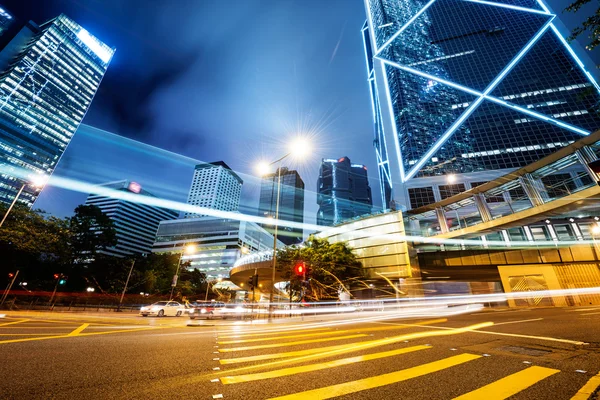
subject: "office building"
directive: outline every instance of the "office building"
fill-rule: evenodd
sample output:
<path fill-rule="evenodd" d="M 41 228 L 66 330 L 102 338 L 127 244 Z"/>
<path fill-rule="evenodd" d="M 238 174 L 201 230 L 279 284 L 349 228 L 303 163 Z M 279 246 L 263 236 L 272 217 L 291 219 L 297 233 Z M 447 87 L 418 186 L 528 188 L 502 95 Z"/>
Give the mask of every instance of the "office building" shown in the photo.
<path fill-rule="evenodd" d="M 375 125 L 375 146 L 384 207 L 396 203 L 401 207 L 414 208 L 438 201 L 536 161 L 600 128 L 600 117 L 596 111 L 600 98 L 598 86 L 579 57 L 558 31 L 556 17 L 542 0 L 498 0 L 480 1 L 442 0 L 435 1 L 405 0 L 365 0 L 367 21 L 362 28 Z"/>
<path fill-rule="evenodd" d="M 208 163 L 203 163 L 196 165 L 188 198 L 188 204 L 217 210 L 237 212 L 239 207 L 241 192 L 243 181 L 227 164 L 222 161 Z M 196 214 L 186 213 L 185 218 L 194 218 L 202 215 Z"/>
<path fill-rule="evenodd" d="M 182 253 L 186 245 L 194 245 L 196 249 L 195 254 L 183 254 L 182 262 L 190 261 L 191 269 L 197 268 L 206 275 L 208 279 L 224 278 L 229 276 L 229 272 L 236 260 L 244 254 L 273 249 L 273 236 L 256 223 L 204 216 L 202 217 L 182 219 L 161 222 L 156 235 L 156 240 L 152 250 L 153 253 L 171 252 Z M 284 243 L 278 242 L 280 248 Z"/>
<path fill-rule="evenodd" d="M 275 218 L 277 203 L 277 185 L 279 175 L 280 177 L 279 211 L 278 216 L 280 220 L 290 221 L 299 223 L 303 223 L 304 217 L 304 183 L 297 171 L 288 169 L 287 167 L 282 167 L 273 173 L 263 176 L 261 186 L 258 215 L 262 217 L 271 218 Z M 296 244 L 301 242 L 303 238 L 303 229 L 299 228 L 280 227 L 278 229 L 278 238 L 284 243 L 288 245 Z M 262 225 L 270 230 L 273 228 L 266 225 Z"/>
<path fill-rule="evenodd" d="M 51 174 L 86 113 L 106 71 L 114 51 L 65 15 L 61 15 L 39 26 L 30 20 L 5 44 L 0 53 L 0 201 L 10 204 L 29 173 Z M 30 205 L 35 201 L 37 194 L 26 189 L 18 200 Z"/>
<path fill-rule="evenodd" d="M 100 250 L 99 253 L 120 257 L 130 256 L 136 254 L 147 254 L 151 253 L 160 221 L 176 219 L 178 216 L 178 212 L 136 202 L 131 199 L 122 199 L 110 193 L 90 194 L 84 204 L 98 206 L 112 221 L 116 230 L 117 244 L 113 247 Z M 150 197 L 155 197 L 142 188 L 139 183 L 125 180 L 97 185 L 103 189 L 111 189 L 129 194 Z"/>
<path fill-rule="evenodd" d="M 352 164 L 348 157 L 343 157 L 339 159 L 322 159 L 317 186 L 317 202 L 319 206 L 316 224 L 330 226 L 355 217 L 371 213 L 372 203 L 371 189 L 369 185 L 366 165 Z"/>
<path fill-rule="evenodd" d="M 4 35 L 6 31 L 10 28 L 15 24 L 15 20 L 13 15 L 9 12 L 3 8 L 0 8 L 0 36 Z"/>

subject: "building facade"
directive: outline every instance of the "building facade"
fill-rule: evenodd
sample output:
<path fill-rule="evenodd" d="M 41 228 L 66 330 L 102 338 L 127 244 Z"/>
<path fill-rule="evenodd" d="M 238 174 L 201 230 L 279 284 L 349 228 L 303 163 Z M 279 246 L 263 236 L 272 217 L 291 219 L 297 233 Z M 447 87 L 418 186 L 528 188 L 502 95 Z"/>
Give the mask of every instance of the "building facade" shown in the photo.
<path fill-rule="evenodd" d="M 600 116 L 595 112 L 600 100 L 599 87 L 580 59 L 558 31 L 556 17 L 542 0 L 480 1 L 448 0 L 425 1 L 365 0 L 367 21 L 362 28 L 373 110 L 376 149 L 383 205 L 396 203 L 403 208 L 414 208 L 440 200 L 534 162 L 600 128 Z"/>
<path fill-rule="evenodd" d="M 85 115 L 105 73 L 115 50 L 104 44 L 67 16 L 62 15 L 39 26 L 29 21 L 8 41 L 0 52 L 0 202 L 10 203 L 30 173 L 51 174 Z M 18 200 L 30 205 L 35 201 L 37 194 L 26 189 Z"/>
<path fill-rule="evenodd" d="M 254 252 L 265 251 L 273 248 L 273 236 L 257 224 L 250 222 L 217 218 L 208 216 L 160 222 L 152 252 L 156 253 L 167 252 L 182 253 L 186 245 L 194 245 L 196 249 L 195 254 L 183 254 L 183 262 L 189 261 L 192 269 L 197 268 L 206 275 L 208 279 L 226 278 L 234 264 L 242 254 L 249 254 Z M 284 243 L 278 242 L 279 247 Z"/>
<path fill-rule="evenodd" d="M 317 217 L 317 224 L 321 225 L 330 226 L 355 217 L 371 213 L 372 205 L 371 189 L 369 185 L 366 165 L 352 164 L 348 157 L 343 157 L 339 159 L 322 159 L 317 186 L 317 202 L 319 206 Z"/>
<path fill-rule="evenodd" d="M 304 219 L 304 183 L 297 171 L 289 169 L 285 167 L 282 167 L 274 173 L 263 176 L 261 187 L 258 214 L 259 216 L 269 218 L 275 218 L 277 203 L 277 184 L 280 173 L 279 219 L 299 223 L 303 223 Z M 299 228 L 278 227 L 278 238 L 284 243 L 288 245 L 296 244 L 301 242 L 303 238 L 303 229 Z M 268 226 L 264 225 L 265 228 L 272 229 Z"/>
<path fill-rule="evenodd" d="M 178 212 L 157 207 L 138 203 L 103 194 L 90 194 L 84 204 L 98 206 L 112 221 L 116 230 L 117 243 L 114 247 L 110 247 L 99 251 L 100 253 L 118 257 L 124 257 L 136 254 L 147 254 L 151 253 L 160 221 L 171 220 L 178 218 Z M 141 185 L 135 182 L 124 180 L 97 185 L 103 188 L 115 190 L 142 196 L 154 197 L 152 194 L 142 189 Z"/>
<path fill-rule="evenodd" d="M 235 212 L 239 210 L 239 206 L 243 181 L 227 164 L 222 161 L 198 164 L 195 168 L 193 178 L 188 197 L 187 203 L 195 206 L 208 208 L 225 211 L 231 211 Z M 199 214 L 186 213 L 185 218 L 194 218 L 200 216 Z"/>

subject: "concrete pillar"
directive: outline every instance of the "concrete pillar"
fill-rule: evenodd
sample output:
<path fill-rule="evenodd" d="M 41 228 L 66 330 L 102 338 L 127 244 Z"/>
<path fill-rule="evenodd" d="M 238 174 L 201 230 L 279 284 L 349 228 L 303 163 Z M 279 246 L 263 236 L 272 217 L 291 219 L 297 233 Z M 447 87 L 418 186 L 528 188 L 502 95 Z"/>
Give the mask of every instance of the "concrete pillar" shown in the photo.
<path fill-rule="evenodd" d="M 534 207 L 539 206 L 544 204 L 544 201 L 540 192 L 534 183 L 533 177 L 529 174 L 525 174 L 525 175 L 518 178 L 518 179 L 526 194 L 528 198 L 531 202 Z"/>
<path fill-rule="evenodd" d="M 473 197 L 479 213 L 482 219 L 482 222 L 487 222 L 493 219 L 489 208 L 485 200 L 485 197 L 481 194 L 475 194 Z"/>
<path fill-rule="evenodd" d="M 447 222 L 444 210 L 440 207 L 437 207 L 439 208 L 436 208 L 436 213 L 441 232 L 443 233 L 447 233 L 449 232 L 449 228 Z"/>
<path fill-rule="evenodd" d="M 594 182 L 600 182 L 600 176 L 591 169 L 588 164 L 589 163 L 597 160 L 596 156 L 592 149 L 586 146 L 585 146 L 575 151 L 576 157 L 577 155 L 578 160 L 582 165 L 588 174 Z"/>

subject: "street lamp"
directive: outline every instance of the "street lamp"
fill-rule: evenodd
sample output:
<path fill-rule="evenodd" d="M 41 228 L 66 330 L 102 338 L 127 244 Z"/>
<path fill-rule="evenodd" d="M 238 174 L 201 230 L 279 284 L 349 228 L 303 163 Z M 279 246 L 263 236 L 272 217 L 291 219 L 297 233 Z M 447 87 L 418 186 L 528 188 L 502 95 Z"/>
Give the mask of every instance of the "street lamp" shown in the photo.
<path fill-rule="evenodd" d="M 48 179 L 46 175 L 42 174 L 33 175 L 29 176 L 29 180 L 24 182 L 9 207 L 4 216 L 0 222 L 0 227 L 3 225 L 9 214 L 16 203 L 21 194 L 27 185 L 31 185 L 35 188 L 41 189 L 46 183 Z"/>
<path fill-rule="evenodd" d="M 191 244 L 184 246 L 179 258 L 178 265 L 176 271 L 176 273 L 173 278 L 172 287 L 170 295 L 169 301 L 171 301 L 173 297 L 173 293 L 175 288 L 177 284 L 179 271 L 183 255 L 186 254 L 190 255 L 196 252 L 196 246 L 192 244 Z"/>
<path fill-rule="evenodd" d="M 269 296 L 268 321 L 272 321 L 274 294 L 274 290 L 276 266 L 276 259 L 277 241 L 278 227 L 279 211 L 281 179 L 281 161 L 290 156 L 299 160 L 307 156 L 310 151 L 310 145 L 306 138 L 298 137 L 291 142 L 291 145 L 288 153 L 273 162 L 268 163 L 264 161 L 257 163 L 257 172 L 262 176 L 263 176 L 269 173 L 272 166 L 277 164 L 277 182 L 276 203 L 275 214 L 273 217 L 274 229 L 274 233 L 272 263 L 272 278 Z"/>

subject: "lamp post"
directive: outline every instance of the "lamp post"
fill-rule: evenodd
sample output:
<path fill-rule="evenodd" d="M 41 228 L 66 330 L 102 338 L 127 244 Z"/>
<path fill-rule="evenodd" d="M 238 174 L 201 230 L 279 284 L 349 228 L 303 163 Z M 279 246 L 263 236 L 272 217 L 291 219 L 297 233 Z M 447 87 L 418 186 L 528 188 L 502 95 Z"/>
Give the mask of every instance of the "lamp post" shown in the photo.
<path fill-rule="evenodd" d="M 279 211 L 281 184 L 281 162 L 289 156 L 293 156 L 299 158 L 308 154 L 309 148 L 308 142 L 302 138 L 298 138 L 293 141 L 289 152 L 275 161 L 269 163 L 265 162 L 262 162 L 258 164 L 259 173 L 263 176 L 269 173 L 269 171 L 273 165 L 277 165 L 277 179 L 276 202 L 276 206 L 273 221 L 274 225 L 273 244 L 272 267 L 272 277 L 269 295 L 268 318 L 268 322 L 272 322 L 274 295 L 274 289 L 276 270 L 276 259 L 277 243 Z"/>
<path fill-rule="evenodd" d="M 37 175 L 29 177 L 30 180 L 24 182 L 9 207 L 5 214 L 0 222 L 0 226 L 1 228 L 9 214 L 16 203 L 21 194 L 27 185 L 31 185 L 35 188 L 42 188 L 45 184 L 47 180 L 47 176 L 42 174 Z"/>
<path fill-rule="evenodd" d="M 171 301 L 173 297 L 173 293 L 175 288 L 177 284 L 179 271 L 183 255 L 186 254 L 191 254 L 195 252 L 196 251 L 196 247 L 197 246 L 189 244 L 191 245 L 186 245 L 183 249 L 180 255 L 176 271 L 176 273 L 173 278 L 172 287 L 170 295 L 169 301 Z"/>

